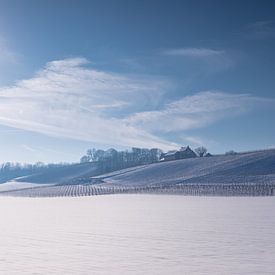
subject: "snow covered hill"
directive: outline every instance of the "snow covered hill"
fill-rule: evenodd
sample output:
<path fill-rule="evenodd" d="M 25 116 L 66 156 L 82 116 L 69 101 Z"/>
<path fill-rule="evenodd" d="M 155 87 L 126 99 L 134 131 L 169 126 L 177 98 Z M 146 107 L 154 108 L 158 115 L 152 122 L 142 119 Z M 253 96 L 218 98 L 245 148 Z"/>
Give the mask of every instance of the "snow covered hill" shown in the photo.
<path fill-rule="evenodd" d="M 63 167 L 51 168 L 40 173 L 31 174 L 23 177 L 21 177 L 14 179 L 15 181 L 20 182 L 38 183 L 45 184 L 56 184 L 67 183 L 72 181 L 75 179 L 82 177 L 87 177 L 91 176 L 95 174 L 97 167 L 92 163 L 89 162 L 85 163 L 68 165 Z"/>
<path fill-rule="evenodd" d="M 232 155 L 215 156 L 206 158 L 197 158 L 171 161 L 153 164 L 145 166 L 131 168 L 114 172 L 109 174 L 98 177 L 105 182 L 104 186 L 112 185 L 121 186 L 145 186 L 166 185 L 182 183 L 221 183 L 225 184 L 234 183 L 238 184 L 243 183 L 275 183 L 275 150 L 267 150 L 262 151 Z"/>
<path fill-rule="evenodd" d="M 40 186 L 14 190 L 0 192 L 3 195 L 36 196 L 71 196 L 122 193 L 139 193 L 141 192 L 199 194 L 212 194 L 253 195 L 273 195 L 275 188 L 275 149 L 246 153 L 242 153 L 234 155 L 224 155 L 163 162 L 129 168 L 102 175 L 95 177 L 93 175 L 93 167 L 88 165 L 76 167 L 71 170 L 62 170 L 61 175 L 56 172 L 58 176 L 48 175 L 52 183 L 55 178 L 55 183 L 49 186 Z M 45 182 L 45 175 L 38 175 L 27 178 L 21 178 L 20 181 L 32 180 L 32 182 L 37 179 L 37 183 Z"/>

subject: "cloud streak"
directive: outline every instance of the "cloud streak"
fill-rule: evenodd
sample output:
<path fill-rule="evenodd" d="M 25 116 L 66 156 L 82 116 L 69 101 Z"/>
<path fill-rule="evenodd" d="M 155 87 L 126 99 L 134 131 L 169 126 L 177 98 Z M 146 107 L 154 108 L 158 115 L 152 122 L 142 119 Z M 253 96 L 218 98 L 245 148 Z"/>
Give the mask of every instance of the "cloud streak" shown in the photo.
<path fill-rule="evenodd" d="M 132 125 L 134 125 L 143 129 L 167 132 L 175 132 L 187 130 L 204 127 L 215 122 L 231 116 L 235 116 L 248 111 L 257 106 L 261 106 L 271 104 L 271 100 L 257 97 L 253 97 L 247 94 L 232 94 L 216 91 L 207 91 L 205 92 L 201 92 L 191 96 L 186 96 L 179 100 L 167 104 L 160 110 L 156 111 L 142 112 L 132 115 L 128 119 Z M 157 123 L 161 120 L 161 124 Z"/>
<path fill-rule="evenodd" d="M 197 63 L 199 66 L 199 70 L 204 69 L 206 74 L 220 72 L 232 68 L 235 64 L 233 59 L 227 51 L 209 48 L 184 47 L 182 48 L 177 48 L 167 49 L 161 52 L 161 55 L 164 56 L 173 58 L 177 57 L 179 62 L 182 60 L 186 61 L 187 58 L 189 61 Z"/>
<path fill-rule="evenodd" d="M 202 58 L 207 57 L 216 56 L 224 54 L 224 51 L 212 49 L 204 48 L 178 48 L 174 49 L 170 49 L 163 51 L 163 55 L 174 56 L 184 56 L 198 58 Z"/>
<path fill-rule="evenodd" d="M 129 77 L 112 73 L 99 71 L 85 67 L 89 61 L 82 58 L 75 58 L 50 62 L 31 79 L 19 81 L 13 86 L 0 88 L 0 124 L 51 135 L 109 144 L 131 146 L 159 146 L 174 147 L 173 145 L 149 133 L 126 124 L 116 116 L 123 111 L 124 116 L 131 110 L 142 110 L 154 105 L 163 92 L 164 82 L 138 77 Z"/>
<path fill-rule="evenodd" d="M 0 88 L 0 124 L 16 128 L 43 133 L 49 135 L 88 141 L 100 144 L 119 146 L 159 147 L 165 149 L 174 149 L 178 144 L 165 140 L 164 133 L 187 131 L 191 129 L 203 127 L 229 116 L 236 115 L 249 110 L 254 107 L 267 104 L 268 100 L 251 96 L 246 94 L 231 94 L 209 91 L 183 97 L 175 101 L 167 103 L 165 91 L 169 85 L 166 81 L 149 77 L 131 76 L 96 70 L 90 67 L 87 60 L 83 58 L 75 58 L 50 62 L 32 78 L 19 81 L 12 86 Z"/>

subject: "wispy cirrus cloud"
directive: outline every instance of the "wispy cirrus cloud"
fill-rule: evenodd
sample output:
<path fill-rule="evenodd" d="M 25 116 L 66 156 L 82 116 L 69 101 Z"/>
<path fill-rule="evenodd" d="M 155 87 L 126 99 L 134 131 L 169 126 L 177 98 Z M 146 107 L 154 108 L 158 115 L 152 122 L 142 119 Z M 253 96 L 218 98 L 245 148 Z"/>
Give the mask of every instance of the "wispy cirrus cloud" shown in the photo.
<path fill-rule="evenodd" d="M 185 56 L 189 57 L 198 58 L 211 57 L 220 55 L 224 54 L 224 51 L 207 48 L 176 48 L 172 49 L 168 49 L 163 51 L 162 53 L 163 55 L 174 56 Z"/>
<path fill-rule="evenodd" d="M 85 67 L 89 63 L 85 58 L 75 58 L 50 62 L 31 79 L 18 81 L 14 86 L 0 88 L 0 124 L 22 129 L 58 136 L 95 142 L 109 144 L 131 146 L 164 146 L 168 148 L 174 147 L 174 145 L 141 129 L 137 129 L 120 119 L 121 115 L 125 116 L 130 112 L 151 108 L 155 105 L 161 95 L 166 84 L 160 80 L 126 76 L 113 73 L 100 71 Z"/>
<path fill-rule="evenodd" d="M 202 92 L 180 98 L 171 102 L 165 91 L 170 86 L 165 80 L 142 76 L 132 76 L 103 71 L 99 71 L 88 65 L 88 61 L 82 57 L 50 62 L 32 78 L 19 81 L 12 86 L 0 88 L 0 124 L 20 129 L 28 130 L 55 136 L 83 140 L 103 144 L 126 146 L 155 147 L 166 149 L 173 149 L 179 145 L 165 139 L 165 133 L 179 133 L 196 128 L 204 127 L 224 118 L 240 114 L 256 107 L 262 106 L 271 103 L 268 99 L 253 97 L 247 94 L 232 94 L 216 91 L 210 91 Z"/>
<path fill-rule="evenodd" d="M 167 104 L 160 110 L 154 111 L 140 112 L 133 115 L 128 118 L 132 125 L 134 125 L 143 129 L 167 132 L 172 132 L 183 131 L 203 127 L 228 117 L 235 116 L 248 111 L 256 107 L 272 104 L 273 100 L 258 97 L 254 97 L 247 94 L 232 94 L 216 91 L 205 91 L 207 92 L 202 92 L 189 96 L 184 97 L 176 101 Z M 157 123 L 161 120 L 161 124 Z"/>
<path fill-rule="evenodd" d="M 208 48 L 186 47 L 180 48 L 173 48 L 164 50 L 160 52 L 162 56 L 171 57 L 177 57 L 179 62 L 187 58 L 191 61 L 195 62 L 199 65 L 199 69 L 205 71 L 205 74 L 215 73 L 226 70 L 234 66 L 235 62 L 234 60 L 226 50 Z"/>

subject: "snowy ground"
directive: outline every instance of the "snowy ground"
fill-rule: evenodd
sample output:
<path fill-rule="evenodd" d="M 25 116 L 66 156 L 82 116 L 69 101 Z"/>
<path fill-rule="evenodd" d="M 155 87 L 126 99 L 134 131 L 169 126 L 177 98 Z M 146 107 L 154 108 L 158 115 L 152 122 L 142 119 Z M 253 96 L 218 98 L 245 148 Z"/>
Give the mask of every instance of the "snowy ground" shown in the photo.
<path fill-rule="evenodd" d="M 85 184 L 69 184 L 57 182 L 51 185 L 41 185 L 21 183 L 5 183 L 0 191 L 0 195 L 43 197 L 48 196 L 84 196 L 106 194 L 129 193 L 146 193 L 196 195 L 207 195 L 238 196 L 242 195 L 247 196 L 264 196 L 275 195 L 275 150 L 267 150 L 229 156 L 218 156 L 172 161 L 134 167 L 94 177 L 86 177 Z M 38 182 L 43 182 L 43 178 L 38 178 Z"/>
<path fill-rule="evenodd" d="M 19 190 L 29 189 L 31 188 L 44 186 L 48 186 L 50 185 L 37 184 L 25 182 L 22 182 L 11 181 L 1 184 L 0 185 L 0 192 L 14 191 Z"/>
<path fill-rule="evenodd" d="M 0 197 L 0 244 L 0 274 L 155 274 L 243 274 L 256 275 L 275 274 L 275 237 L 274 232 L 275 226 L 274 209 L 275 197 L 240 198 L 163 196 L 141 195 L 102 196 L 67 198 L 20 198 Z"/>

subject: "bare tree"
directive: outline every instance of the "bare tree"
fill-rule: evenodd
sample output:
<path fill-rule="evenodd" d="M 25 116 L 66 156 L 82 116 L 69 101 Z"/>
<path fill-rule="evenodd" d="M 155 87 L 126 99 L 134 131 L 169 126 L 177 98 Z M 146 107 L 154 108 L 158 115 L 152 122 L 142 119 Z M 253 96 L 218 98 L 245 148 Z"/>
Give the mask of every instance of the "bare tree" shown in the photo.
<path fill-rule="evenodd" d="M 86 156 L 81 157 L 80 161 L 81 163 L 85 163 L 90 161 L 89 157 L 85 155 Z"/>
<path fill-rule="evenodd" d="M 207 149 L 204 147 L 203 146 L 196 148 L 195 151 L 199 157 L 203 157 L 207 152 Z"/>
<path fill-rule="evenodd" d="M 88 149 L 86 155 L 88 159 L 88 161 L 92 161 L 91 162 L 96 160 L 95 156 L 96 154 L 96 149 L 92 148 L 93 149 Z"/>

